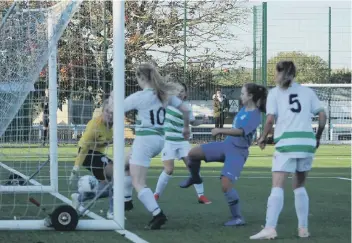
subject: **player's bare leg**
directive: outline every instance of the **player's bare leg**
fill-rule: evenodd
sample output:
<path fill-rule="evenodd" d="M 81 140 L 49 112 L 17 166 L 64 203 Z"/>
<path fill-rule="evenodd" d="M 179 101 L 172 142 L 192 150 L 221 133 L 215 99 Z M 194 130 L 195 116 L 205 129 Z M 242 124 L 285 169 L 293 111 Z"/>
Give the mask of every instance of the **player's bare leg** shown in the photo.
<path fill-rule="evenodd" d="M 310 234 L 308 230 L 308 225 L 309 203 L 309 198 L 307 192 L 305 188 L 305 182 L 308 172 L 296 172 L 294 176 L 293 177 L 292 186 L 294 191 L 295 199 L 295 207 L 298 220 L 298 236 L 302 238 L 305 238 L 310 236 Z"/>
<path fill-rule="evenodd" d="M 174 160 L 165 160 L 167 161 L 163 161 L 164 166 L 164 170 L 163 171 L 159 177 L 154 195 L 154 196 L 157 201 L 165 189 L 168 183 L 172 176 L 174 169 Z M 204 187 L 203 183 L 199 184 L 194 184 L 195 189 L 197 194 L 198 202 L 202 204 L 210 204 L 211 202 L 204 195 Z M 187 161 L 188 161 L 187 157 L 182 158 L 182 159 L 187 167 L 188 165 Z"/>
<path fill-rule="evenodd" d="M 265 228 L 255 235 L 254 235 L 249 238 L 253 240 L 266 239 L 273 239 L 277 237 L 276 228 L 279 216 L 282 210 L 284 202 L 284 194 L 283 187 L 286 179 L 289 173 L 283 172 L 272 172 L 272 186 L 271 193 L 268 199 L 267 206 L 266 219 L 266 223 Z"/>
<path fill-rule="evenodd" d="M 245 222 L 240 211 L 240 206 L 239 197 L 237 192 L 233 187 L 231 180 L 225 176 L 222 176 L 221 179 L 222 190 L 228 203 L 231 214 L 233 218 L 224 224 L 226 226 L 240 226 L 245 225 Z"/>
<path fill-rule="evenodd" d="M 109 208 L 107 214 L 107 218 L 109 219 L 113 219 L 113 189 L 112 185 L 109 189 L 108 193 L 109 197 Z M 104 171 L 105 176 L 106 180 L 107 183 L 113 181 L 113 164 L 109 164 L 105 166 Z"/>
<path fill-rule="evenodd" d="M 112 180 L 113 176 L 113 164 L 111 163 L 106 165 L 103 169 L 103 176 L 99 176 L 95 178 L 100 181 L 97 190 L 93 192 L 80 192 L 76 192 L 71 195 L 72 203 L 72 205 L 77 211 L 83 203 L 83 202 L 94 199 L 98 194 L 100 196 L 94 200 L 96 200 L 101 198 L 105 198 L 109 197 L 112 198 L 112 189 L 110 186 L 108 187 L 109 182 Z M 111 204 L 109 208 L 108 213 L 109 214 L 110 210 L 112 213 L 112 201 L 109 203 Z M 98 175 L 93 175 L 96 176 Z M 79 191 L 79 187 L 78 190 Z"/>
<path fill-rule="evenodd" d="M 124 189 L 125 207 L 125 211 L 130 211 L 134 208 L 132 198 L 133 189 L 132 180 L 130 175 L 129 166 L 129 162 L 131 155 L 132 151 L 130 150 L 127 154 L 125 158 L 125 170 L 124 185 Z"/>
<path fill-rule="evenodd" d="M 128 162 L 130 154 L 129 152 L 125 158 L 125 175 L 128 175 L 124 177 L 125 187 L 125 211 L 129 211 L 133 209 L 132 197 L 132 188 L 133 190 L 131 177 L 129 175 L 129 167 Z M 106 180 L 101 182 L 99 185 L 99 188 L 104 188 L 106 184 L 113 180 L 113 164 L 107 164 L 104 169 L 104 173 Z M 104 195 L 104 197 L 109 197 L 109 208 L 107 212 L 107 218 L 112 220 L 113 216 L 113 190 L 112 186 L 109 190 L 103 193 L 101 199 Z M 130 200 L 126 200 L 126 193 L 128 196 L 128 198 Z"/>
<path fill-rule="evenodd" d="M 160 208 L 157 202 L 154 197 L 153 193 L 151 189 L 147 187 L 146 182 L 146 178 L 148 167 L 146 167 L 134 164 L 130 164 L 130 172 L 132 180 L 132 183 L 136 191 L 137 191 L 139 200 L 143 203 L 146 208 L 153 216 L 152 220 L 148 223 L 147 228 L 154 230 L 155 229 L 160 229 L 162 225 L 166 223 L 167 219 L 166 217 Z"/>
<path fill-rule="evenodd" d="M 132 191 L 133 189 L 132 182 L 131 178 L 129 174 L 129 166 L 128 162 L 130 157 L 130 153 L 129 152 L 125 158 L 125 176 L 124 180 L 125 192 L 125 211 L 130 211 L 133 209 L 132 196 Z M 109 209 L 107 213 L 107 218 L 109 219 L 113 219 L 113 188 L 112 188 L 108 191 L 109 201 Z M 113 177 L 113 166 L 114 165 L 110 164 L 106 166 L 104 170 L 107 181 L 111 181 Z"/>
<path fill-rule="evenodd" d="M 211 202 L 204 194 L 204 184 L 202 183 L 200 184 L 194 184 L 194 187 L 196 191 L 198 199 L 198 202 L 201 204 L 211 204 Z M 183 160 L 185 165 L 186 165 L 186 169 L 187 167 L 188 169 L 189 159 L 188 157 L 183 157 L 182 160 Z"/>
<path fill-rule="evenodd" d="M 174 169 L 174 160 L 165 160 L 167 161 L 163 161 L 164 166 L 164 170 L 163 171 L 160 175 L 157 183 L 154 195 L 154 196 L 157 201 L 164 191 L 169 181 L 172 176 Z"/>
<path fill-rule="evenodd" d="M 125 203 L 124 207 L 125 211 L 130 211 L 133 209 L 132 194 L 133 189 L 131 175 L 130 177 L 129 166 L 129 160 L 131 155 L 131 151 L 126 155 L 125 160 L 125 172 L 124 183 L 125 191 L 124 189 L 125 195 L 124 194 L 125 199 Z M 109 209 L 107 213 L 107 218 L 112 220 L 113 216 L 113 189 L 111 188 L 109 196 Z M 110 181 L 112 180 L 113 174 L 113 170 L 112 163 L 111 165 L 107 165 L 105 168 L 105 172 L 106 178 Z"/>

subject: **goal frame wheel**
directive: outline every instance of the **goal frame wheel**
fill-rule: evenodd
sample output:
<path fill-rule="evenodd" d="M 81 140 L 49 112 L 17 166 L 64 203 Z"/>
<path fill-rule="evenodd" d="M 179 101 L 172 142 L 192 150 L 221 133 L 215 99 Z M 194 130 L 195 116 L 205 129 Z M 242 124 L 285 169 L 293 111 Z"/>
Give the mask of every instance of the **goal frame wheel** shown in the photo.
<path fill-rule="evenodd" d="M 58 231 L 71 231 L 75 230 L 78 224 L 79 218 L 79 217 L 76 210 L 71 206 L 67 205 L 62 205 L 58 207 L 51 213 L 51 224 L 54 229 Z"/>

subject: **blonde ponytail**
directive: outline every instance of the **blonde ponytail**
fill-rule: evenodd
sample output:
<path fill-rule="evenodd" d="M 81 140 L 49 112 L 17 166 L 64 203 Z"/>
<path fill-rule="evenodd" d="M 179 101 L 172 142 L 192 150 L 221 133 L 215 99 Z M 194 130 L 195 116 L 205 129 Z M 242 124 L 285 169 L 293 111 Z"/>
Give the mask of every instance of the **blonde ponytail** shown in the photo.
<path fill-rule="evenodd" d="M 172 82 L 169 81 L 168 77 L 165 77 L 161 76 L 154 66 L 148 63 L 143 63 L 137 67 L 136 74 L 137 78 L 140 78 L 142 74 L 147 80 L 150 84 L 151 87 L 155 89 L 157 96 L 164 106 L 167 106 L 169 98 L 172 96 L 177 96 L 183 87 L 180 84 Z"/>

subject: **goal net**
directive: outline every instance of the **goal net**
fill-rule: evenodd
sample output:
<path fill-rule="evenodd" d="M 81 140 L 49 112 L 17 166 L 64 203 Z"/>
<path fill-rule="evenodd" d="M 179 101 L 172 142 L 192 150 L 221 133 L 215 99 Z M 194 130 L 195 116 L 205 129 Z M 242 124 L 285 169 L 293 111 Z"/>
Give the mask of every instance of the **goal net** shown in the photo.
<path fill-rule="evenodd" d="M 117 12 L 123 13 L 124 8 L 120 1 L 116 2 L 71 0 L 59 1 L 16 1 L 12 4 L 1 4 L 3 14 L 0 29 L 0 190 L 0 230 L 43 230 L 52 229 L 44 219 L 61 205 L 71 205 L 71 194 L 77 190 L 69 186 L 69 179 L 78 150 L 77 143 L 83 132 L 88 121 L 100 114 L 103 102 L 112 89 L 112 45 L 113 41 L 112 30 L 113 11 L 112 6 L 117 5 Z M 108 199 L 102 199 L 93 204 L 91 208 L 81 215 L 82 207 L 78 211 L 78 230 L 124 230 L 123 209 L 118 210 L 119 215 L 108 221 L 106 215 L 109 204 Z M 58 217 L 59 224 L 66 225 L 71 216 L 67 212 Z M 91 175 L 88 171 L 81 169 L 78 176 Z M 107 149 L 107 155 L 112 158 L 112 146 Z M 123 43 L 120 42 L 120 55 L 123 55 Z M 123 25 L 123 19 L 118 18 L 117 23 Z M 123 207 L 123 202 L 113 208 Z"/>
<path fill-rule="evenodd" d="M 33 91 L 34 83 L 37 79 L 41 70 L 47 62 L 49 54 L 59 39 L 74 12 L 78 5 L 76 2 L 68 1 L 63 1 L 49 9 L 30 9 L 31 2 L 27 1 L 21 2 L 16 2 L 8 9 L 6 14 L 2 20 L 0 31 L 1 38 L 0 43 L 0 98 L 1 102 L 0 111 L 0 136 L 2 135 L 16 114 L 26 98 L 29 92 Z M 51 33 L 48 32 L 48 20 L 52 25 L 52 29 Z"/>
<path fill-rule="evenodd" d="M 351 105 L 352 101 L 351 84 L 304 84 L 313 89 L 322 103 L 325 109 L 327 116 L 327 123 L 321 139 L 322 144 L 351 144 L 352 124 L 352 114 Z M 313 128 L 316 132 L 318 125 L 317 117 L 313 117 Z"/>

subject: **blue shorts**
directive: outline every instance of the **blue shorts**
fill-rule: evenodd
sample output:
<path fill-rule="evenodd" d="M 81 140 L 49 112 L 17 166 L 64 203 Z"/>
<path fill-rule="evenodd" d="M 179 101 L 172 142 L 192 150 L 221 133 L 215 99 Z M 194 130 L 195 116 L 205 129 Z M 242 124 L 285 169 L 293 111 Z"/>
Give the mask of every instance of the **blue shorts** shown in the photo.
<path fill-rule="evenodd" d="M 238 179 L 246 161 L 249 153 L 247 148 L 239 148 L 230 143 L 222 142 L 214 142 L 210 143 L 201 145 L 202 150 L 205 155 L 205 162 L 223 162 L 224 164 L 221 174 L 221 176 L 225 176 L 233 182 Z"/>

